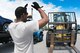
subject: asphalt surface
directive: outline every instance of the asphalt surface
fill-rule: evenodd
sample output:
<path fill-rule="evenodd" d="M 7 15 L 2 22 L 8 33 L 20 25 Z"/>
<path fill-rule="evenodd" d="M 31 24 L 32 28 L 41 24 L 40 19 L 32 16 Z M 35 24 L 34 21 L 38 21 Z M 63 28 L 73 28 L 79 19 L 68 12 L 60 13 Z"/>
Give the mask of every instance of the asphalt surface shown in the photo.
<path fill-rule="evenodd" d="M 42 32 L 44 33 L 44 36 L 43 41 L 34 45 L 34 53 L 48 53 L 48 48 L 46 46 L 46 41 L 45 43 L 46 39 L 46 33 L 47 31 Z M 4 44 L 0 43 L 0 53 L 15 53 L 13 52 L 14 50 L 14 44 L 10 42 L 11 43 Z M 55 50 L 54 48 L 53 53 L 75 53 L 75 51 L 71 48 L 67 46 L 65 47 L 55 47 Z M 80 40 L 79 42 L 80 38 L 80 34 L 78 34 L 77 37 L 77 41 L 75 46 L 76 46 L 78 50 L 80 50 Z M 77 52 L 79 53 L 80 53 L 80 52 Z"/>

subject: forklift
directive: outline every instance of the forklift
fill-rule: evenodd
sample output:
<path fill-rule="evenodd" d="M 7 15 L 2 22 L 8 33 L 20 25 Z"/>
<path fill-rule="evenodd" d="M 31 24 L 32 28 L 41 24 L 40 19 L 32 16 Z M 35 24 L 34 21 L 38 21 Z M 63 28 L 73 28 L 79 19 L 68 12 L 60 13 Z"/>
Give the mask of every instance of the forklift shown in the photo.
<path fill-rule="evenodd" d="M 48 26 L 48 31 L 46 35 L 46 47 L 50 48 L 49 49 L 48 53 L 53 53 L 53 48 L 54 50 L 55 46 L 68 46 L 72 48 L 76 53 L 80 53 L 80 52 L 75 46 L 77 38 L 77 22 L 75 12 L 49 12 L 48 15 L 49 19 Z"/>

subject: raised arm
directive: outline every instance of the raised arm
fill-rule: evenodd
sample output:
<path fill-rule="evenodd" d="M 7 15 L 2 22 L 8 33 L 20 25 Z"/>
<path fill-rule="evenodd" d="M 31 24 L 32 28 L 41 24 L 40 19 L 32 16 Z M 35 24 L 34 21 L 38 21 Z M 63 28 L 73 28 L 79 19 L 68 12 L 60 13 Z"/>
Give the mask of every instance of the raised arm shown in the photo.
<path fill-rule="evenodd" d="M 49 20 L 47 15 L 46 14 L 41 8 L 37 2 L 33 2 L 33 3 L 32 7 L 36 9 L 40 14 L 42 19 L 41 18 L 38 22 L 39 24 L 39 28 L 41 28 L 47 24 Z"/>
<path fill-rule="evenodd" d="M 38 23 L 39 21 L 39 26 L 40 28 L 44 26 L 48 23 L 48 17 L 44 11 L 40 8 L 38 10 L 42 18 L 42 19 L 39 20 Z"/>

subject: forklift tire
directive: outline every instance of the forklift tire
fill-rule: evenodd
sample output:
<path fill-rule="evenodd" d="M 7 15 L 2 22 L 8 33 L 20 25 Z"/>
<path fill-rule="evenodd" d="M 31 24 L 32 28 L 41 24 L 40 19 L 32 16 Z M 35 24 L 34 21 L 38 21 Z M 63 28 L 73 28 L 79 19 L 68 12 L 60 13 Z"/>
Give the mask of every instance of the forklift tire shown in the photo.
<path fill-rule="evenodd" d="M 50 47 L 50 43 L 48 43 L 47 42 L 46 47 Z"/>
<path fill-rule="evenodd" d="M 50 38 L 49 40 L 50 36 L 49 32 L 47 32 L 46 37 L 46 47 L 50 47 Z"/>

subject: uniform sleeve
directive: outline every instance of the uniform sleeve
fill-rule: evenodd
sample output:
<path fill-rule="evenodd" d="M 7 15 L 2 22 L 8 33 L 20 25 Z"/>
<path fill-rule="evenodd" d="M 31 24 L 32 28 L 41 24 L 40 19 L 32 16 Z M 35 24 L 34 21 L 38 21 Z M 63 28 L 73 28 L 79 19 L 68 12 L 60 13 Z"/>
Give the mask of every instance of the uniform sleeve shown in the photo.
<path fill-rule="evenodd" d="M 30 29 L 31 30 L 34 32 L 39 30 L 39 26 L 38 21 L 32 21 L 28 22 L 29 24 L 29 26 L 28 26 Z M 26 21 L 26 23 L 27 23 L 27 22 Z"/>

